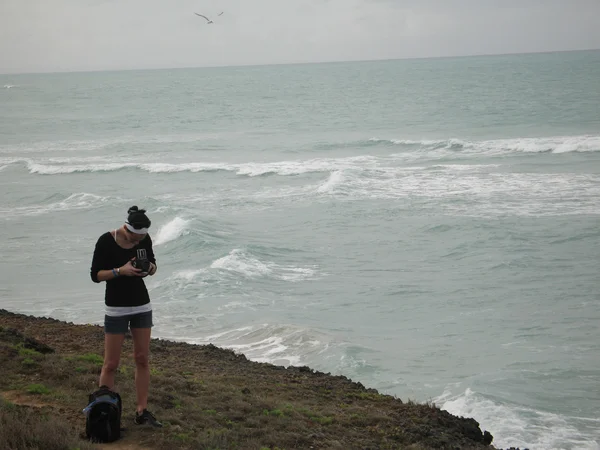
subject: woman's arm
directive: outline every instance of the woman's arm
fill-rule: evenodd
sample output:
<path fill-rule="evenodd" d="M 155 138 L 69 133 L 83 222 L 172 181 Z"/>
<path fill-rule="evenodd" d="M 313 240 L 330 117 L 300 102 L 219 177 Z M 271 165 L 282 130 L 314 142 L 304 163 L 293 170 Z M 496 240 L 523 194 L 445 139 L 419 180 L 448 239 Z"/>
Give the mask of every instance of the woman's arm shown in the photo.
<path fill-rule="evenodd" d="M 123 276 L 142 276 L 143 271 L 132 266 L 132 259 L 124 265 L 120 267 L 115 268 L 108 270 L 100 270 L 97 274 L 97 278 L 99 282 L 103 281 L 107 281 Z M 156 271 L 156 269 L 153 270 Z"/>
<path fill-rule="evenodd" d="M 107 270 L 101 270 L 97 273 L 96 277 L 98 281 L 96 282 L 108 281 L 116 278 L 120 276 L 119 272 L 120 268 L 115 268 L 117 269 Z"/>
<path fill-rule="evenodd" d="M 101 236 L 96 243 L 93 255 L 91 267 L 90 271 L 90 275 L 93 282 L 98 283 L 102 281 L 106 281 L 106 279 L 100 279 L 100 272 L 106 272 L 106 270 L 102 270 L 106 265 L 106 251 L 105 246 L 103 240 L 103 236 Z M 105 278 L 104 274 L 101 278 Z"/>
<path fill-rule="evenodd" d="M 150 269 L 147 274 L 151 276 L 155 274 L 157 270 L 156 259 L 153 250 L 152 239 L 151 241 L 150 235 L 147 235 L 146 241 L 146 247 L 148 258 L 151 264 Z"/>
<path fill-rule="evenodd" d="M 120 276 L 141 276 L 142 271 L 133 267 L 130 260 L 125 265 L 108 269 L 106 268 L 111 266 L 111 260 L 106 247 L 111 242 L 107 242 L 107 238 L 113 238 L 109 235 L 105 234 L 98 239 L 95 248 L 90 272 L 91 278 L 95 283 L 112 280 Z"/>

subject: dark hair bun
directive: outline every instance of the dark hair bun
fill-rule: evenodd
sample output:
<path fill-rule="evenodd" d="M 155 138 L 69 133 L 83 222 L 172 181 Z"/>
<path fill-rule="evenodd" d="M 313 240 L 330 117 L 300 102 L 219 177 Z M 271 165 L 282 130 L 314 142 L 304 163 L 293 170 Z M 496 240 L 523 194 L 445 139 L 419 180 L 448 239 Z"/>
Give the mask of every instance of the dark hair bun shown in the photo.
<path fill-rule="evenodd" d="M 129 207 L 127 222 L 135 228 L 138 229 L 145 228 L 149 228 L 151 224 L 150 219 L 146 215 L 146 209 L 140 209 L 136 206 Z"/>

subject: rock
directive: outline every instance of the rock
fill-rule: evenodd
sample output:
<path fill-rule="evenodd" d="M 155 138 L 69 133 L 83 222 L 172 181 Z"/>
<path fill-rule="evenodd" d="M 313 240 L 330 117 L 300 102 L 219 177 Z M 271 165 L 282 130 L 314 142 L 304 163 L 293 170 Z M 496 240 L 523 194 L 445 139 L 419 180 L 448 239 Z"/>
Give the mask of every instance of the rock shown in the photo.
<path fill-rule="evenodd" d="M 0 341 L 2 341 L 17 345 L 18 344 L 22 344 L 25 348 L 33 350 L 43 354 L 54 353 L 54 349 L 32 338 L 26 337 L 18 331 L 14 329 L 8 328 L 3 328 L 0 332 Z"/>
<path fill-rule="evenodd" d="M 484 431 L 483 438 L 483 442 L 485 445 L 489 445 L 492 443 L 493 439 L 493 437 L 491 433 L 487 431 Z"/>

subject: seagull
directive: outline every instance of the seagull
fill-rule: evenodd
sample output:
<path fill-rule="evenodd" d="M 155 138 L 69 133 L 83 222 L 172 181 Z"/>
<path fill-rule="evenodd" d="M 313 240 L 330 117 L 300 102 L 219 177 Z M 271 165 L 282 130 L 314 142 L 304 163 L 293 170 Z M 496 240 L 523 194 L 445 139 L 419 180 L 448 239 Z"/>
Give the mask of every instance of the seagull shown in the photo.
<path fill-rule="evenodd" d="M 216 15 L 219 16 L 220 16 L 224 13 L 222 12 L 221 12 Z"/>
<path fill-rule="evenodd" d="M 209 24 L 213 24 L 214 22 L 205 16 L 197 13 L 193 13 L 196 14 L 198 16 L 203 18 L 206 19 L 208 25 Z"/>

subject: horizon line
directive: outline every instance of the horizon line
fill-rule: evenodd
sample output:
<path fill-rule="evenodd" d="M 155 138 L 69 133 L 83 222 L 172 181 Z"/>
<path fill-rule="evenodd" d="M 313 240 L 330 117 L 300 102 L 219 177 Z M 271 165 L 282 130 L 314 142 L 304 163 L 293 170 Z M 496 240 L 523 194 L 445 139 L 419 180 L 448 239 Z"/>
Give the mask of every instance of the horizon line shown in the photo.
<path fill-rule="evenodd" d="M 427 60 L 442 59 L 489 57 L 494 57 L 545 54 L 562 53 L 589 52 L 600 51 L 600 48 L 585 48 L 581 49 L 557 50 L 490 53 L 446 55 L 442 56 L 419 56 L 390 58 L 368 59 L 316 61 L 284 62 L 278 63 L 259 63 L 191 66 L 153 67 L 127 68 L 103 69 L 89 69 L 48 71 L 26 72 L 0 72 L 0 76 L 42 75 L 63 74 L 99 73 L 116 72 L 150 71 L 171 70 L 210 69 L 282 66 L 307 65 L 328 64 L 357 63 L 396 61 Z"/>

